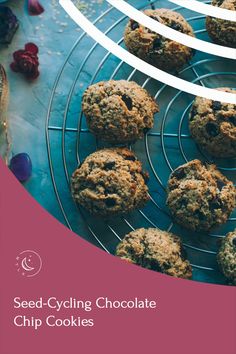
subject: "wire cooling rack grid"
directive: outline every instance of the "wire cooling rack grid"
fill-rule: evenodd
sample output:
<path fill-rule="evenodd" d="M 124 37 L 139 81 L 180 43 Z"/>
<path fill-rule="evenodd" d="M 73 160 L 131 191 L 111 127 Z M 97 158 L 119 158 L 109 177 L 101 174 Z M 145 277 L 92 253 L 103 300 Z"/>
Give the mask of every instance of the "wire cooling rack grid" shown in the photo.
<path fill-rule="evenodd" d="M 191 263 L 193 267 L 193 280 L 225 284 L 225 280 L 217 269 L 216 254 L 220 239 L 229 231 L 234 230 L 236 223 L 236 213 L 234 212 L 226 224 L 209 235 L 195 234 L 183 229 L 172 223 L 168 210 L 165 205 L 167 180 L 171 171 L 181 164 L 195 158 L 214 162 L 227 177 L 235 182 L 236 160 L 213 160 L 197 148 L 189 134 L 188 125 L 188 114 L 194 97 L 190 95 L 162 84 L 135 70 L 109 53 L 83 32 L 74 45 L 59 72 L 52 91 L 46 123 L 46 139 L 50 171 L 54 189 L 62 214 L 61 221 L 65 223 L 69 228 L 89 241 L 110 253 L 114 253 L 116 246 L 126 233 L 140 227 L 157 227 L 161 229 L 170 230 L 181 236 Z M 122 79 L 133 80 L 149 91 L 156 99 L 160 106 L 160 112 L 156 115 L 154 128 L 146 134 L 145 138 L 130 147 L 137 155 L 150 175 L 149 187 L 151 199 L 145 208 L 122 217 L 116 217 L 105 221 L 89 214 L 75 205 L 70 194 L 70 177 L 77 166 L 88 154 L 104 146 L 91 135 L 87 128 L 84 116 L 81 111 L 81 100 L 83 92 L 87 86 L 95 82 L 111 79 Z M 235 88 L 235 81 L 234 62 L 198 52 L 192 61 L 178 75 L 183 79 L 209 87 L 227 86 Z M 94 21 L 95 25 L 116 42 L 123 46 L 123 32 L 128 19 L 114 8 L 110 7 Z M 192 26 L 198 38 L 209 41 L 205 28 L 205 17 L 180 7 L 174 7 L 165 1 L 147 1 L 139 1 L 139 9 L 161 7 L 168 7 L 183 14 Z"/>

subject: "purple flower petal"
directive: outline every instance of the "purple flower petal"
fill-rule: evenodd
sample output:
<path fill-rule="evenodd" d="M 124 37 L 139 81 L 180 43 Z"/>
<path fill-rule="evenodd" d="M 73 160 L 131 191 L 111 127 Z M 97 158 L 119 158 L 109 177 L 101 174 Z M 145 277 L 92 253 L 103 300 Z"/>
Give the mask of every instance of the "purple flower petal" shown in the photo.
<path fill-rule="evenodd" d="M 30 158 L 28 154 L 26 153 L 20 153 L 14 156 L 13 156 L 10 162 L 10 166 L 9 164 L 10 169 L 16 177 L 20 182 L 24 182 L 28 180 L 30 177 L 32 173 L 32 163 Z"/>

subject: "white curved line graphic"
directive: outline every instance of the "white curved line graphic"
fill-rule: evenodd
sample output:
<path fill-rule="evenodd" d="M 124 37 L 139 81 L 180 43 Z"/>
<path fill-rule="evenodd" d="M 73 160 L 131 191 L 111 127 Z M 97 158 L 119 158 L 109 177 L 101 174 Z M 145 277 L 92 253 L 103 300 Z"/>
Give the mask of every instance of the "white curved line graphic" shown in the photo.
<path fill-rule="evenodd" d="M 200 2 L 196 0 L 168 0 L 168 1 L 176 4 L 201 14 L 212 16 L 221 19 L 235 22 L 236 20 L 236 12 L 231 10 L 225 9 Z"/>
<path fill-rule="evenodd" d="M 153 78 L 179 90 L 195 95 L 200 96 L 214 100 L 235 104 L 236 102 L 236 95 L 234 94 L 207 88 L 189 82 L 174 76 L 163 71 L 149 64 L 138 58 L 124 49 L 114 42 L 92 24 L 76 7 L 70 0 L 59 0 L 60 4 L 72 19 L 88 34 L 97 42 L 114 55 L 134 68 Z"/>
<path fill-rule="evenodd" d="M 138 10 L 126 2 L 122 0 L 105 0 L 110 4 L 124 14 L 128 16 L 139 23 L 153 31 L 162 35 L 165 37 L 197 50 L 214 55 L 230 59 L 236 59 L 236 49 L 234 48 L 226 47 L 201 40 L 175 30 L 158 22 L 144 14 L 143 12 Z"/>
<path fill-rule="evenodd" d="M 30 267 L 27 263 L 27 261 L 26 257 L 22 260 L 21 264 L 22 268 L 26 271 L 31 271 L 35 269 L 34 267 Z"/>

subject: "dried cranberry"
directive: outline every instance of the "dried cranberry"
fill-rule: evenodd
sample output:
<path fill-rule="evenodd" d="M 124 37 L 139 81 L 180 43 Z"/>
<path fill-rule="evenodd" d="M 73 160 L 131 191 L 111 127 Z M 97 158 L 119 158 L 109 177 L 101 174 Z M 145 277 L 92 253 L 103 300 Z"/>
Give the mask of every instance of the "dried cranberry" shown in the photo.
<path fill-rule="evenodd" d="M 107 207 L 114 207 L 116 204 L 116 200 L 113 198 L 107 198 L 105 201 Z"/>
<path fill-rule="evenodd" d="M 122 94 L 122 99 L 126 105 L 128 109 L 128 110 L 132 110 L 133 104 L 132 105 L 132 100 L 128 95 L 124 94 L 123 96 Z"/>
<path fill-rule="evenodd" d="M 221 180 L 217 180 L 217 186 L 220 191 L 222 190 L 222 189 L 226 184 Z"/>
<path fill-rule="evenodd" d="M 182 167 L 181 167 L 177 169 L 172 173 L 172 177 L 174 177 L 178 179 L 181 179 L 185 177 L 186 176 L 185 171 L 186 170 Z"/>
<path fill-rule="evenodd" d="M 131 29 L 133 30 L 137 30 L 135 29 L 139 28 L 139 23 L 135 21 L 131 21 Z"/>
<path fill-rule="evenodd" d="M 219 133 L 219 127 L 217 126 L 218 125 L 212 122 L 208 122 L 210 123 L 207 123 L 205 127 L 208 134 L 209 135 L 213 137 L 217 136 Z"/>
<path fill-rule="evenodd" d="M 236 126 L 236 115 L 229 117 L 229 121 L 235 126 Z"/>
<path fill-rule="evenodd" d="M 222 104 L 221 106 L 221 102 L 217 101 L 213 101 L 212 104 L 212 108 L 214 111 L 221 110 Z"/>

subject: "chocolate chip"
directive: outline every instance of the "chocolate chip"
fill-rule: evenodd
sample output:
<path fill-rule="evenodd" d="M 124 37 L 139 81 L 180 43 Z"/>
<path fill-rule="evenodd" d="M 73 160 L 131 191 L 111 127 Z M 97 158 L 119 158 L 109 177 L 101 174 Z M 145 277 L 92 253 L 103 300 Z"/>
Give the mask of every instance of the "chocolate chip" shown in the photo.
<path fill-rule="evenodd" d="M 236 246 L 236 237 L 232 239 L 232 243 L 235 247 Z"/>
<path fill-rule="evenodd" d="M 182 167 L 177 168 L 175 171 L 173 171 L 171 176 L 177 178 L 177 179 L 181 179 L 185 177 L 186 176 L 185 171 L 186 170 Z"/>
<path fill-rule="evenodd" d="M 195 214 L 198 218 L 200 220 L 204 220 L 205 218 L 205 213 L 204 215 L 201 211 L 197 210 L 196 209 Z"/>
<path fill-rule="evenodd" d="M 106 206 L 110 208 L 110 207 L 114 207 L 116 204 L 116 200 L 113 198 L 107 198 L 105 201 Z"/>
<path fill-rule="evenodd" d="M 153 42 L 153 50 L 156 50 L 160 48 L 162 43 L 161 37 L 157 37 Z"/>
<path fill-rule="evenodd" d="M 158 17 L 156 16 L 157 17 L 153 16 L 149 16 L 149 17 L 158 22 L 160 22 Z"/>
<path fill-rule="evenodd" d="M 150 269 L 155 271 L 163 273 L 163 268 L 160 264 L 156 259 L 152 259 L 150 262 Z"/>
<path fill-rule="evenodd" d="M 181 24 L 174 22 L 172 22 L 170 26 L 172 29 L 182 32 L 183 30 L 183 28 Z"/>
<path fill-rule="evenodd" d="M 189 118 L 191 122 L 197 114 L 197 110 L 195 106 L 192 106 L 192 108 L 190 112 L 190 118 Z"/>
<path fill-rule="evenodd" d="M 110 162 L 106 162 L 104 165 L 104 167 L 107 171 L 108 170 L 114 169 L 113 168 L 115 165 L 115 161 L 108 161 Z"/>
<path fill-rule="evenodd" d="M 134 161 L 136 161 L 136 157 L 133 155 L 128 155 L 124 157 L 125 160 Z"/>
<path fill-rule="evenodd" d="M 131 29 L 133 30 L 137 30 L 135 29 L 139 28 L 139 23 L 138 23 L 135 21 L 131 21 Z"/>
<path fill-rule="evenodd" d="M 217 188 L 221 191 L 224 186 L 226 186 L 226 184 L 221 180 L 217 180 Z"/>
<path fill-rule="evenodd" d="M 222 207 L 222 202 L 218 199 L 217 198 L 213 199 L 210 203 L 210 208 L 212 211 L 216 209 L 218 209 Z"/>
<path fill-rule="evenodd" d="M 132 100 L 128 95 L 124 94 L 123 96 L 122 94 L 122 99 L 126 105 L 128 109 L 128 110 L 132 110 L 133 105 L 132 104 Z"/>
<path fill-rule="evenodd" d="M 208 134 L 209 135 L 212 137 L 214 137 L 218 135 L 219 133 L 219 129 L 218 125 L 212 122 L 208 122 L 210 123 L 207 123 L 205 127 Z"/>
<path fill-rule="evenodd" d="M 236 125 L 236 115 L 229 117 L 230 124 L 231 122 L 235 127 Z"/>
<path fill-rule="evenodd" d="M 182 209 L 187 207 L 188 203 L 188 201 L 186 199 L 182 199 L 181 201 L 181 205 L 180 206 Z"/>
<path fill-rule="evenodd" d="M 212 108 L 214 111 L 221 110 L 222 104 L 221 106 L 221 102 L 217 101 L 213 101 L 212 104 Z"/>

